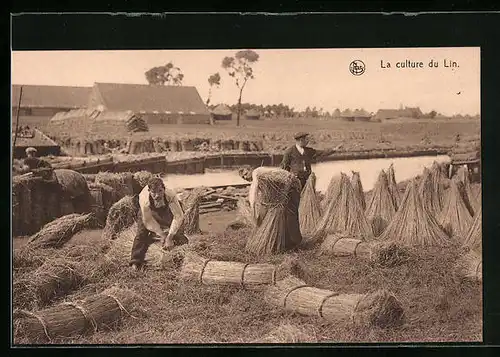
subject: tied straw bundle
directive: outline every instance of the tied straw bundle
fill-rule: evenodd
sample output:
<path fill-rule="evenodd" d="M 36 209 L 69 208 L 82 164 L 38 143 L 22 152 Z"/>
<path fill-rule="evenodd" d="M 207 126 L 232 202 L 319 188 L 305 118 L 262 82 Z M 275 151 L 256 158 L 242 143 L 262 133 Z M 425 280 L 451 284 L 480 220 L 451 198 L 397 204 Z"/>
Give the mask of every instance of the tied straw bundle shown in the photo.
<path fill-rule="evenodd" d="M 120 173 L 100 172 L 96 175 L 95 183 L 102 183 L 112 187 L 114 189 L 118 200 L 126 196 L 134 194 L 134 181 L 132 173 L 128 172 Z"/>
<path fill-rule="evenodd" d="M 352 171 L 352 175 L 351 182 L 353 188 L 360 202 L 361 206 L 363 210 L 366 210 L 366 203 L 364 191 L 360 177 L 360 173 L 355 171 Z"/>
<path fill-rule="evenodd" d="M 239 286 L 247 290 L 261 290 L 268 285 L 274 285 L 276 281 L 288 275 L 300 270 L 300 266 L 296 257 L 291 256 L 287 256 L 280 265 L 276 265 L 265 263 L 253 264 L 231 261 L 219 261 L 205 258 L 191 251 L 185 249 L 182 251 L 178 251 L 178 256 L 181 256 L 182 262 L 182 266 L 180 272 L 181 279 L 187 281 L 196 281 L 204 285 L 228 285 Z"/>
<path fill-rule="evenodd" d="M 416 181 L 412 180 L 408 185 L 400 207 L 391 222 L 379 239 L 382 241 L 390 241 L 407 246 L 448 246 L 450 241 L 445 232 L 444 233 L 435 218 L 425 209 L 417 192 Z"/>
<path fill-rule="evenodd" d="M 456 239 L 459 243 L 463 243 L 472 224 L 473 219 L 463 200 L 459 187 L 463 185 L 459 180 L 453 179 L 455 180 L 451 180 L 450 187 L 447 193 L 446 203 L 443 210 L 438 218 L 438 222 L 449 237 Z"/>
<path fill-rule="evenodd" d="M 299 180 L 293 174 L 281 169 L 277 169 L 272 171 L 261 174 L 258 178 L 258 195 L 255 203 L 257 212 L 257 224 L 246 245 L 246 250 L 257 255 L 274 254 L 284 252 L 294 248 L 300 244 L 302 240 L 299 223 L 298 208 L 300 199 L 301 187 Z"/>
<path fill-rule="evenodd" d="M 351 323 L 355 325 L 368 327 L 375 326 L 385 328 L 402 324 L 404 311 L 394 294 L 386 290 L 381 290 L 368 294 L 342 294 L 331 291 L 308 286 L 305 282 L 293 276 L 289 276 L 267 289 L 265 293 L 265 301 L 272 305 L 307 316 L 316 316 L 332 323 Z"/>
<path fill-rule="evenodd" d="M 430 214 L 436 217 L 439 215 L 442 209 L 441 197 L 443 196 L 443 191 L 439 192 L 435 187 L 431 171 L 427 168 L 424 168 L 423 175 L 418 188 L 418 193 L 422 200 L 423 206 Z"/>
<path fill-rule="evenodd" d="M 317 224 L 321 218 L 322 213 L 319 199 L 315 188 L 316 184 L 316 177 L 314 173 L 311 173 L 302 191 L 299 207 L 299 221 L 301 233 L 305 240 L 313 234 Z"/>
<path fill-rule="evenodd" d="M 481 282 L 482 280 L 482 258 L 480 254 L 474 251 L 470 251 L 460 258 L 455 266 L 455 274 L 463 279 Z"/>
<path fill-rule="evenodd" d="M 183 225 L 182 229 L 185 234 L 192 235 L 202 233 L 199 224 L 199 207 L 204 194 L 205 188 L 201 187 L 197 187 L 191 191 L 184 201 L 182 205 L 184 208 L 184 218 Z"/>
<path fill-rule="evenodd" d="M 371 227 L 362 209 L 347 175 L 341 173 L 340 177 L 334 177 L 331 182 L 332 190 L 329 195 L 330 199 L 321 219 L 318 223 L 310 243 L 320 242 L 329 234 L 340 232 L 345 233 L 362 240 L 370 240 L 374 239 L 373 232 Z"/>
<path fill-rule="evenodd" d="M 134 194 L 139 194 L 142 190 L 154 176 L 151 172 L 142 170 L 142 171 L 135 172 L 133 175 L 133 190 Z"/>
<path fill-rule="evenodd" d="M 333 234 L 326 237 L 320 247 L 319 253 L 322 254 L 343 257 L 351 256 L 369 261 L 369 262 L 382 267 L 394 267 L 405 263 L 409 260 L 411 256 L 408 250 L 392 242 L 376 242 L 378 241 L 367 242 L 344 235 L 340 234 Z"/>
<path fill-rule="evenodd" d="M 389 192 L 390 192 L 393 199 L 395 209 L 397 211 L 400 205 L 401 201 L 401 195 L 396 182 L 394 167 L 392 163 L 391 163 L 388 169 L 387 175 Z"/>
<path fill-rule="evenodd" d="M 473 222 L 465 238 L 464 242 L 464 246 L 468 247 L 477 252 L 482 252 L 482 211 L 481 207 L 480 207 L 474 218 Z"/>
<path fill-rule="evenodd" d="M 14 340 L 16 344 L 28 344 L 52 342 L 56 339 L 78 336 L 116 327 L 121 320 L 126 317 L 139 310 L 137 295 L 130 290 L 113 287 L 98 294 L 89 297 L 82 301 L 65 302 L 38 312 L 30 312 L 23 310 L 14 311 Z"/>
<path fill-rule="evenodd" d="M 139 209 L 139 200 L 138 196 L 125 196 L 111 206 L 108 213 L 105 226 L 102 234 L 104 238 L 114 240 L 120 232 L 128 228 L 136 222 Z"/>
<path fill-rule="evenodd" d="M 366 211 L 366 214 L 368 221 L 371 225 L 374 235 L 378 237 L 383 233 L 396 213 L 396 209 L 394 205 L 394 201 L 388 187 L 388 180 L 385 172 L 381 170 Z"/>
<path fill-rule="evenodd" d="M 97 226 L 95 216 L 91 213 L 86 214 L 72 214 L 61 217 L 47 224 L 37 233 L 30 237 L 28 244 L 34 248 L 60 248 L 67 242 L 77 233 L 85 229 L 95 228 Z"/>

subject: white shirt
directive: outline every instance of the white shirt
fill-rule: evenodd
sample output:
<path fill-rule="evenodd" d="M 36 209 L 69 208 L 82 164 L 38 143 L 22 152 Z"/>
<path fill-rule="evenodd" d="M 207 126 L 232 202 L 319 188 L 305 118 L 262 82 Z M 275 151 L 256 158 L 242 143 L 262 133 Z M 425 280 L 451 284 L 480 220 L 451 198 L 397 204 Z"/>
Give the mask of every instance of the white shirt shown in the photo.
<path fill-rule="evenodd" d="M 149 194 L 149 189 L 146 185 L 139 195 L 139 203 L 142 215 L 142 219 L 146 229 L 160 236 L 164 233 L 160 225 L 154 217 L 150 207 Z M 174 235 L 177 233 L 183 222 L 184 218 L 184 213 L 176 194 L 171 190 L 165 188 L 165 199 L 168 204 L 173 216 L 172 222 L 169 228 L 169 234 Z"/>
<path fill-rule="evenodd" d="M 304 155 L 304 148 L 301 146 L 297 144 L 296 143 L 296 147 L 300 154 L 303 155 Z"/>

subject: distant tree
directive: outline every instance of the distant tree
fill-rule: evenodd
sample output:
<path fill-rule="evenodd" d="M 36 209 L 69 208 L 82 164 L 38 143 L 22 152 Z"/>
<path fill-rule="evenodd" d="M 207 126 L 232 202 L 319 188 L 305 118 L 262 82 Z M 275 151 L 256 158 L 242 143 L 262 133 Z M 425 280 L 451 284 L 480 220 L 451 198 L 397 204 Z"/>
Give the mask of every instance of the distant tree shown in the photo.
<path fill-rule="evenodd" d="M 218 87 L 220 84 L 221 78 L 219 73 L 217 71 L 217 73 L 210 75 L 208 79 L 209 86 L 209 90 L 208 97 L 206 103 L 206 105 L 209 105 L 211 99 L 212 91 L 212 90 L 214 86 Z"/>
<path fill-rule="evenodd" d="M 432 110 L 432 111 L 428 113 L 429 118 L 434 119 L 437 115 L 438 113 L 434 110 Z"/>
<path fill-rule="evenodd" d="M 337 107 L 333 113 L 333 118 L 340 118 L 341 114 L 340 108 L 339 110 Z"/>
<path fill-rule="evenodd" d="M 154 67 L 149 70 L 145 72 L 146 79 L 150 85 L 182 85 L 182 81 L 184 77 L 183 73 L 179 67 L 174 66 L 172 62 L 170 62 L 163 66 Z"/>
<path fill-rule="evenodd" d="M 249 79 L 254 79 L 252 64 L 253 66 L 259 59 L 259 55 L 255 51 L 249 50 L 243 50 L 237 52 L 234 57 L 225 57 L 222 62 L 222 67 L 228 72 L 229 76 L 234 77 L 236 85 L 239 91 L 237 114 L 237 127 L 239 125 L 241 110 L 241 102 L 243 91 Z"/>

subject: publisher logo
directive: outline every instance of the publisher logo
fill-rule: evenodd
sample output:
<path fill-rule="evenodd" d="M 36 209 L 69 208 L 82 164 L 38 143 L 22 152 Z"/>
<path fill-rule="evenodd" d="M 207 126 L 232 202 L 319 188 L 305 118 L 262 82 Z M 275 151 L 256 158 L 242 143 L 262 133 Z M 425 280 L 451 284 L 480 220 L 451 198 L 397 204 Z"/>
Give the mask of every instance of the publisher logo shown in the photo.
<path fill-rule="evenodd" d="M 350 71 L 352 75 L 358 76 L 362 75 L 365 71 L 366 66 L 365 65 L 363 61 L 359 60 L 355 60 L 350 63 L 349 68 Z"/>

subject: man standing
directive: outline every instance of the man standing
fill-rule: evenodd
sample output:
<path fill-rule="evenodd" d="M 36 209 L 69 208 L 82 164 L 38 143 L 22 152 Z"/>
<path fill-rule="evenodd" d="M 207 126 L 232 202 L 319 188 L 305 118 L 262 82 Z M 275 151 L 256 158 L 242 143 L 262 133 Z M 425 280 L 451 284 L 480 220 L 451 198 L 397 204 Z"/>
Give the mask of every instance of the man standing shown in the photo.
<path fill-rule="evenodd" d="M 281 168 L 294 174 L 299 179 L 302 188 L 305 186 L 306 182 L 312 171 L 311 164 L 320 157 L 329 155 L 341 148 L 343 144 L 340 144 L 336 147 L 332 149 L 322 150 L 317 150 L 307 146 L 309 142 L 308 133 L 298 132 L 294 137 L 296 144 L 286 150 L 281 164 Z"/>
<path fill-rule="evenodd" d="M 24 160 L 24 165 L 27 166 L 30 171 L 43 168 L 51 168 L 51 164 L 46 161 L 37 157 L 37 151 L 34 147 L 29 147 L 25 150 L 26 156 Z"/>
<path fill-rule="evenodd" d="M 171 249 L 175 245 L 180 245 L 188 243 L 187 237 L 179 231 L 183 223 L 184 217 L 184 213 L 179 201 L 174 192 L 166 188 L 162 180 L 157 177 L 153 177 L 144 188 L 139 195 L 139 207 L 137 223 L 137 233 L 132 248 L 130 265 L 134 270 L 138 270 L 144 264 L 145 256 L 150 245 L 153 243 L 155 234 L 160 237 L 163 249 L 167 250 Z M 163 229 L 169 227 L 168 235 Z"/>

